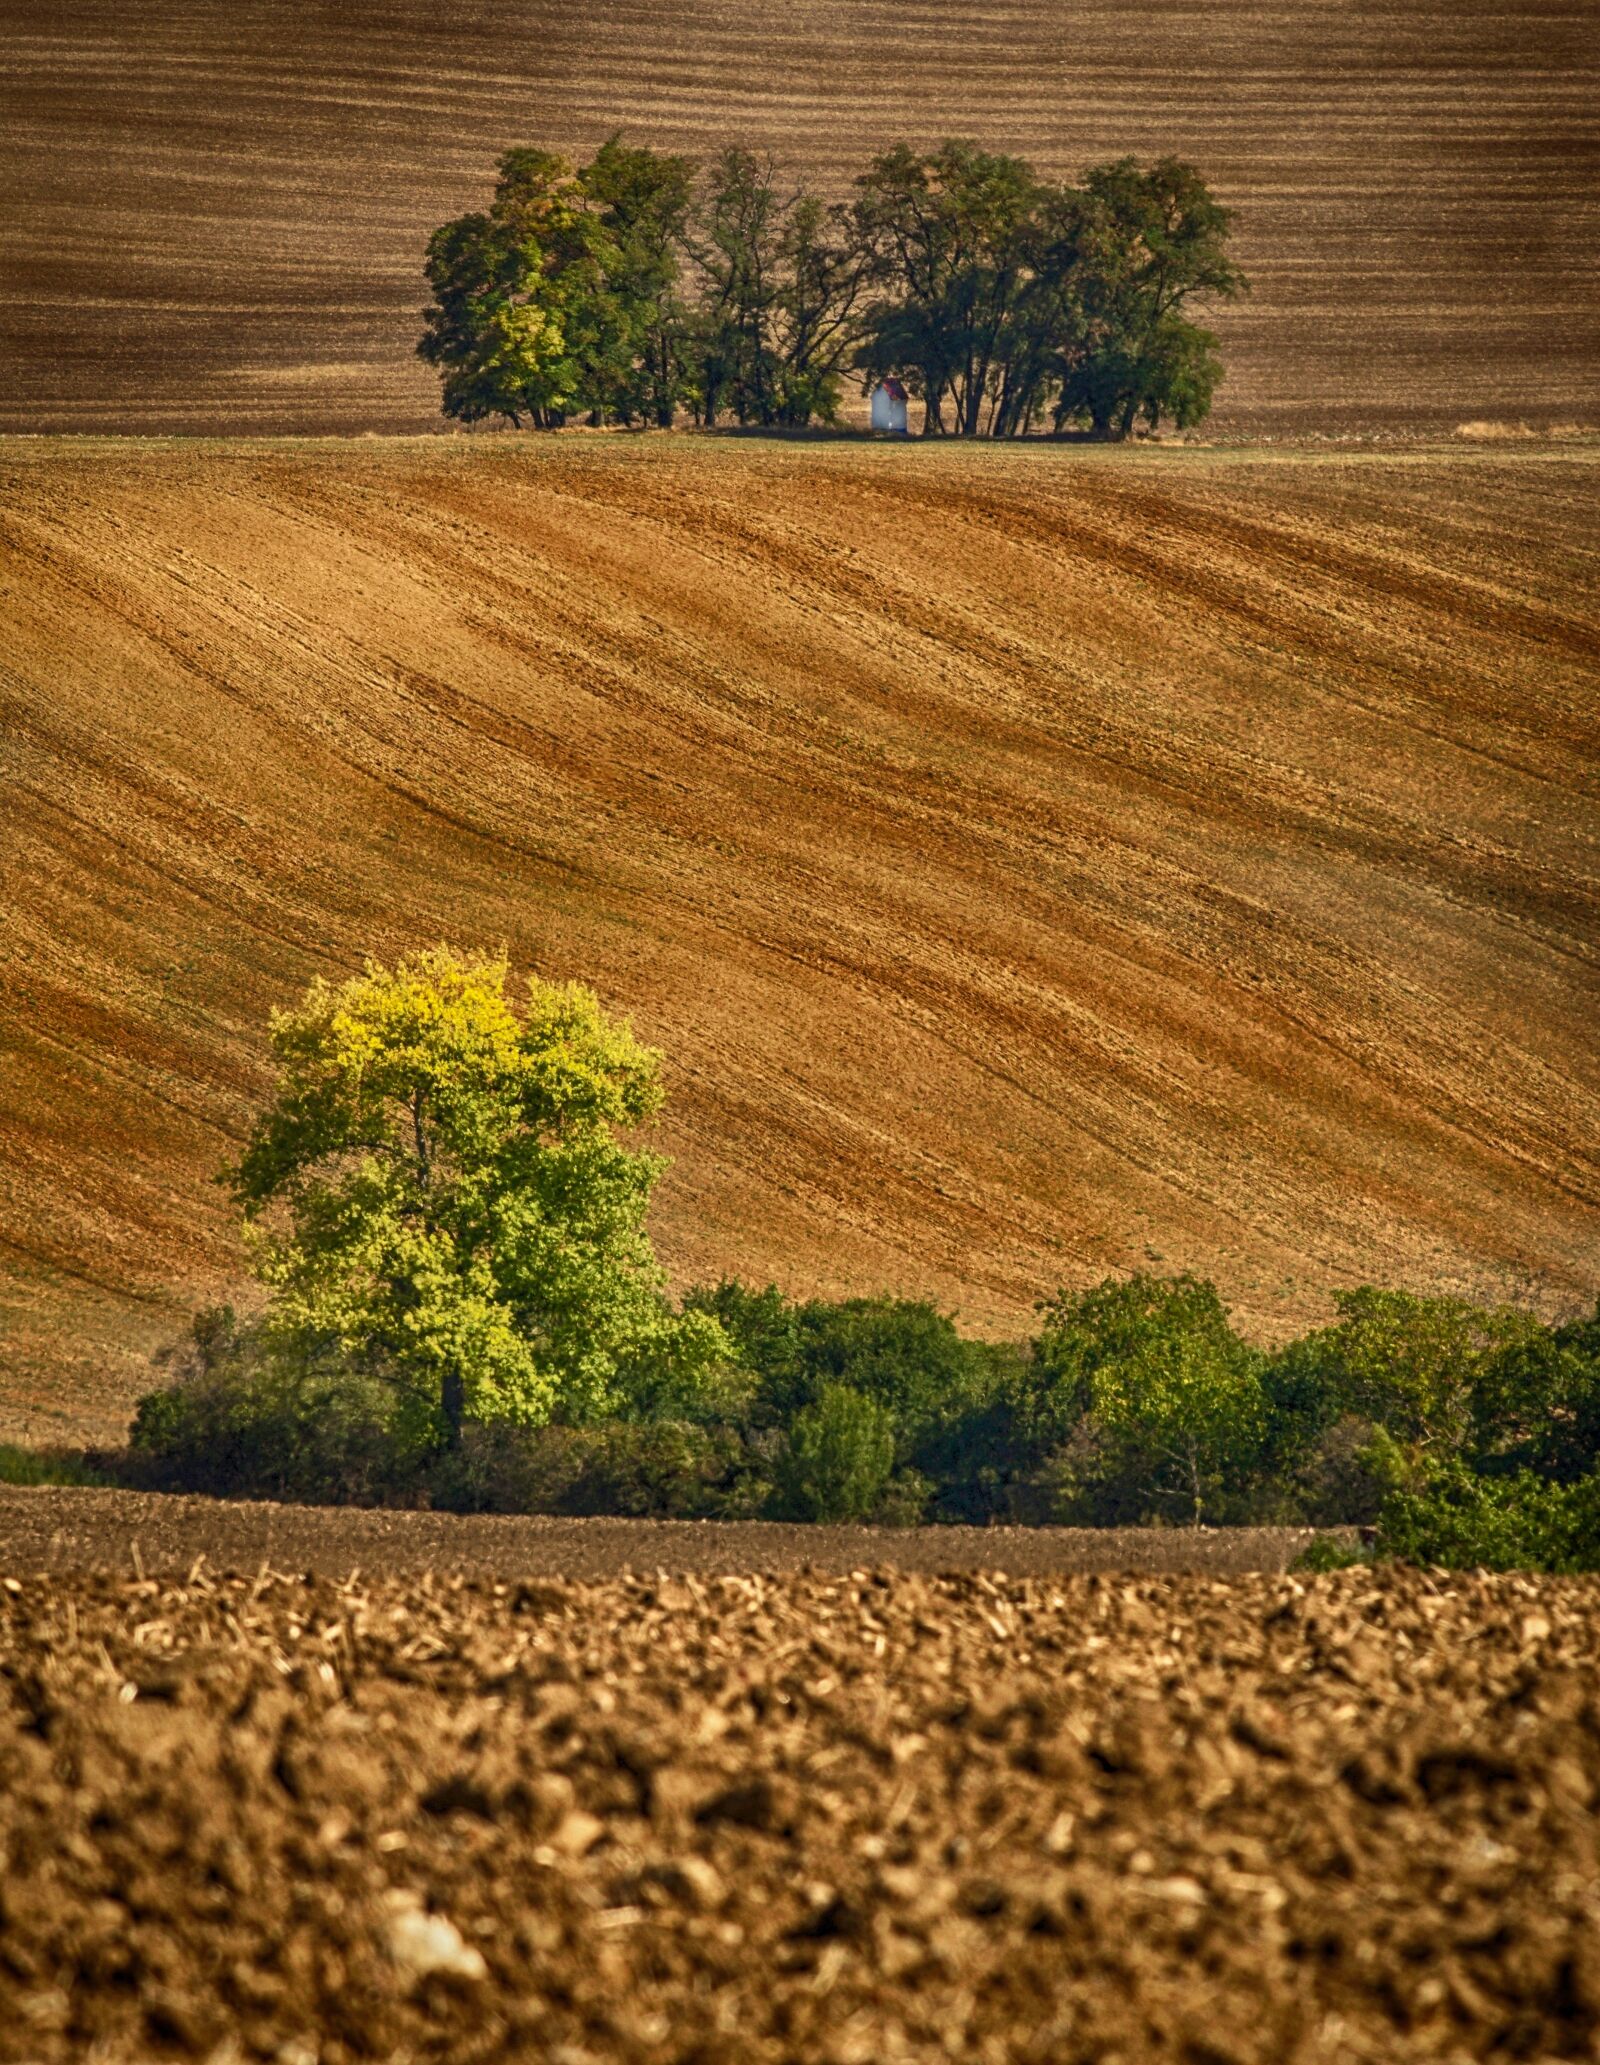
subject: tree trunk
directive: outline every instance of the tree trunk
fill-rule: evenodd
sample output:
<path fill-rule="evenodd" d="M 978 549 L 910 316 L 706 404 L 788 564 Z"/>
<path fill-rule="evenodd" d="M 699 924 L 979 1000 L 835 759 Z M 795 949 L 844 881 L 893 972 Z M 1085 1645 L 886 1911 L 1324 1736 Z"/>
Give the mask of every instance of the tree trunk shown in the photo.
<path fill-rule="evenodd" d="M 453 1452 L 460 1450 L 465 1413 L 465 1385 L 460 1370 L 453 1366 L 444 1371 L 441 1389 L 441 1405 L 446 1425 L 446 1446 Z"/>

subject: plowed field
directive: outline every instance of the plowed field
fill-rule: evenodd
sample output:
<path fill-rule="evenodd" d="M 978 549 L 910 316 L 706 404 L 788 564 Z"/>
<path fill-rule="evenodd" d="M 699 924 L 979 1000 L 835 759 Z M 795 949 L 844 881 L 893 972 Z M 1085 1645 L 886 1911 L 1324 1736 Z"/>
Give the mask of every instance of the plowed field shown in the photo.
<path fill-rule="evenodd" d="M 579 1519 L 303 1506 L 99 1489 L 0 1487 L 0 1571 L 182 1575 L 201 1558 L 216 1568 L 305 1570 L 343 1581 L 359 1573 L 600 1579 L 665 1568 L 679 1574 L 724 1575 L 797 1568 L 836 1575 L 882 1564 L 925 1573 L 1002 1568 L 1016 1575 L 1175 1573 L 1218 1575 L 1284 1571 L 1303 1553 L 1318 1531 L 1307 1528 L 1182 1528 L 932 1527 L 900 1529 L 759 1522 L 677 1522 L 620 1517 Z M 1335 1530 L 1349 1542 L 1355 1530 Z"/>
<path fill-rule="evenodd" d="M 182 1579 L 7 1576 L 0 1591 L 0 2056 L 39 2065 L 132 2065 L 156 2058 L 300 2061 L 537 2059 L 561 2065 L 1279 2065 L 1593 2059 L 1600 2024 L 1594 1804 L 1600 1793 L 1600 1596 L 1590 1582 L 1360 1573 L 1320 1580 L 787 1574 L 616 1579 L 606 1583 L 226 1576 L 199 1567 Z"/>
<path fill-rule="evenodd" d="M 531 142 L 586 154 L 619 126 L 631 140 L 706 154 L 730 140 L 769 149 L 832 193 L 888 142 L 971 135 L 1067 176 L 1106 156 L 1177 151 L 1195 159 L 1238 216 L 1238 250 L 1256 291 L 1217 319 L 1229 368 L 1223 417 L 1258 430 L 1448 427 L 1467 417 L 1600 417 L 1600 37 L 1584 0 L 1408 0 L 1404 7 L 1297 0 L 966 0 L 587 0 L 468 0 L 139 0 L 0 0 L 0 425 L 16 429 L 401 430 L 437 422 L 437 383 L 414 359 L 424 243 L 434 224 L 482 200 L 498 153 Z"/>
<path fill-rule="evenodd" d="M 939 1297 L 976 1325 L 1021 1331 L 1038 1294 L 1133 1264 L 1206 1270 L 1264 1336 L 1321 1313 L 1327 1288 L 1359 1279 L 1531 1295 L 1553 1311 L 1600 1290 L 1596 781 L 1600 631 L 1593 448 L 1342 457 L 778 445 L 681 438 L 0 448 L 0 636 L 5 806 L 0 822 L 0 1236 L 10 1303 L 3 1396 L 15 1431 L 114 1434 L 175 1311 L 239 1278 L 240 1256 L 214 1173 L 266 1090 L 265 1017 L 307 982 L 442 936 L 592 982 L 669 1056 L 659 1246 L 679 1282 L 732 1269 L 803 1292 L 889 1288 Z"/>

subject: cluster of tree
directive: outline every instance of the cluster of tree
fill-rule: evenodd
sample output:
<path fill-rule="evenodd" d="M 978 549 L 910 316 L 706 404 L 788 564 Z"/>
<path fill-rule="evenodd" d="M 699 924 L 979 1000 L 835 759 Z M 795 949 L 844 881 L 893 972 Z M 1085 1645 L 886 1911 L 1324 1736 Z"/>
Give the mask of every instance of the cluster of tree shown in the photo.
<path fill-rule="evenodd" d="M 954 140 L 925 155 L 901 145 L 874 158 L 848 201 L 830 202 L 781 182 L 771 159 L 730 147 L 705 166 L 612 139 L 584 167 L 532 148 L 505 154 L 490 207 L 447 222 L 430 239 L 425 267 L 433 294 L 418 354 L 441 371 L 446 415 L 555 427 L 572 419 L 669 427 L 684 410 L 698 423 L 795 427 L 836 421 L 846 381 L 897 375 L 924 404 L 926 434 L 1013 436 L 1044 426 L 1125 438 L 1138 422 L 1192 424 L 1206 416 L 1221 370 L 1214 337 L 1187 313 L 1195 300 L 1234 298 L 1245 285 L 1228 252 L 1229 217 L 1194 168 L 1171 156 L 1144 167 L 1130 157 L 1092 169 L 1078 186 L 1042 179 L 1026 161 Z"/>
<path fill-rule="evenodd" d="M 721 1326 L 730 1358 L 719 1385 L 666 1407 L 625 1401 L 614 1415 L 543 1422 L 469 1421 L 458 1444 L 417 1444 L 370 1354 L 290 1352 L 226 1312 L 203 1315 L 177 1359 L 179 1381 L 144 1401 L 134 1444 L 147 1481 L 222 1495 L 434 1504 L 501 1512 L 1072 1525 L 1305 1524 L 1369 1528 L 1380 1550 L 1435 1564 L 1600 1568 L 1600 1315 L 1551 1328 L 1518 1311 L 1367 1288 L 1339 1295 L 1336 1321 L 1268 1355 L 1239 1339 L 1212 1285 L 1192 1278 L 1133 1277 L 1050 1300 L 1033 1339 L 1014 1346 L 970 1339 L 930 1304 L 889 1298 L 796 1302 L 731 1281 L 689 1293 L 684 1308 Z"/>
<path fill-rule="evenodd" d="M 660 1161 L 622 1139 L 660 1106 L 658 1060 L 584 990 L 532 982 L 519 1005 L 504 963 L 437 950 L 310 994 L 273 1023 L 281 1085 L 229 1179 L 250 1224 L 268 1301 L 259 1319 L 205 1313 L 136 1419 L 132 1451 L 151 1481 L 218 1493 L 318 1499 L 418 1499 L 478 1509 L 1103 1524 L 1274 1522 L 1375 1525 L 1391 1546 L 1431 1559 L 1600 1567 L 1600 1316 L 1552 1327 L 1518 1310 L 1367 1288 L 1337 1294 L 1335 1322 L 1268 1354 L 1240 1337 L 1213 1285 L 1191 1276 L 1118 1278 L 1045 1301 L 1032 1339 L 1012 1346 L 972 1340 L 929 1304 L 890 1298 L 799 1302 L 731 1280 L 669 1301 L 643 1222 Z"/>

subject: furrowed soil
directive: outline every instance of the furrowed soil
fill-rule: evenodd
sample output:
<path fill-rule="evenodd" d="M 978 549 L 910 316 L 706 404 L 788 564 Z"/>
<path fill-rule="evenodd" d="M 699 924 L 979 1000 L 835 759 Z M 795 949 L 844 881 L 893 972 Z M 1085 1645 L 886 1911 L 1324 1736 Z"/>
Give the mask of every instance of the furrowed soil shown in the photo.
<path fill-rule="evenodd" d="M 1600 929 L 1598 451 L 1582 444 L 1342 455 L 759 443 L 681 437 L 0 446 L 0 885 L 0 1292 L 0 1437 L 115 1439 L 180 1313 L 241 1281 L 234 1217 L 212 1178 L 269 1092 L 267 1015 L 309 982 L 442 938 L 592 984 L 666 1055 L 665 1176 L 653 1223 L 676 1283 L 736 1272 L 804 1294 L 890 1290 L 940 1299 L 978 1329 L 1020 1336 L 1038 1295 L 1134 1266 L 1212 1274 L 1250 1332 L 1269 1340 L 1324 1315 L 1328 1289 L 1365 1279 L 1571 1309 L 1600 1290 L 1600 1062 L 1594 1042 Z"/>
<path fill-rule="evenodd" d="M 735 8 L 698 0 L 479 0 L 449 9 L 418 0 L 309 5 L 303 0 L 91 0 L 0 0 L 0 187 L 8 220 L 0 266 L 0 426 L 25 430 L 398 431 L 437 424 L 437 381 L 415 358 L 428 232 L 487 197 L 497 156 L 518 144 L 588 155 L 609 134 L 706 158 L 729 142 L 777 153 L 785 171 L 840 196 L 876 149 L 968 135 L 1064 177 L 1126 153 L 1190 157 L 1236 214 L 1236 246 L 1254 292 L 1213 315 L 1228 372 L 1221 403 L 1229 426 L 1267 433 L 1449 428 L 1466 419 L 1600 417 L 1600 42 L 1584 0 L 1408 0 L 1407 6 L 1329 6 L 1314 0 L 1006 0 L 1005 6 L 952 0 L 749 0 Z"/>
<path fill-rule="evenodd" d="M 30 1575 L 8 1556 L 0 1598 L 0 2056 L 46 2065 L 178 2059 L 303 2061 L 536 2059 L 566 2065 L 897 2065 L 948 2058 L 993 2065 L 1350 2065 L 1351 2060 L 1592 2060 L 1600 2033 L 1600 1933 L 1594 1811 L 1600 1780 L 1600 1595 L 1591 1581 L 1359 1571 L 1321 1579 L 797 1572 L 570 1580 L 211 1573 Z"/>
<path fill-rule="evenodd" d="M 221 1569 L 291 1568 L 345 1581 L 362 1572 L 600 1579 L 659 1569 L 717 1575 L 797 1569 L 839 1575 L 882 1564 L 925 1573 L 1001 1568 L 1018 1575 L 1143 1572 L 1228 1574 L 1285 1571 L 1321 1531 L 1354 1542 L 1356 1530 L 1293 1527 L 1187 1528 L 930 1527 L 905 1529 L 756 1522 L 688 1522 L 627 1518 L 460 1515 L 406 1510 L 325 1508 L 100 1489 L 0 1487 L 0 1568 L 28 1572 L 184 1573 L 199 1559 Z"/>

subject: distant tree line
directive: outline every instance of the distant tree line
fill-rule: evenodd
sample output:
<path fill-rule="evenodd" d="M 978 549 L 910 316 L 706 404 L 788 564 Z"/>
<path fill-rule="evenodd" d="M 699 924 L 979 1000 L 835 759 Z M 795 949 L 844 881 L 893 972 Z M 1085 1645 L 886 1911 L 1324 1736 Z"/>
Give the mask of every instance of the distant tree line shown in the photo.
<path fill-rule="evenodd" d="M 1044 179 L 1023 159 L 952 140 L 923 155 L 902 144 L 873 158 L 847 201 L 828 202 L 781 179 L 771 158 L 729 147 L 707 165 L 612 139 L 583 167 L 540 149 L 507 152 L 488 210 L 461 215 L 433 232 L 425 265 L 433 297 L 417 352 L 440 371 L 445 415 L 554 428 L 572 421 L 668 427 L 680 418 L 772 428 L 836 422 L 847 383 L 897 376 L 926 407 L 926 435 L 1012 437 L 1043 429 L 1125 439 L 1139 423 L 1193 425 L 1207 414 L 1221 371 L 1215 336 L 1192 318 L 1193 304 L 1235 298 L 1246 284 L 1228 254 L 1230 218 L 1194 167 L 1168 156 L 1144 167 L 1131 156 L 1090 169 L 1078 186 Z"/>

